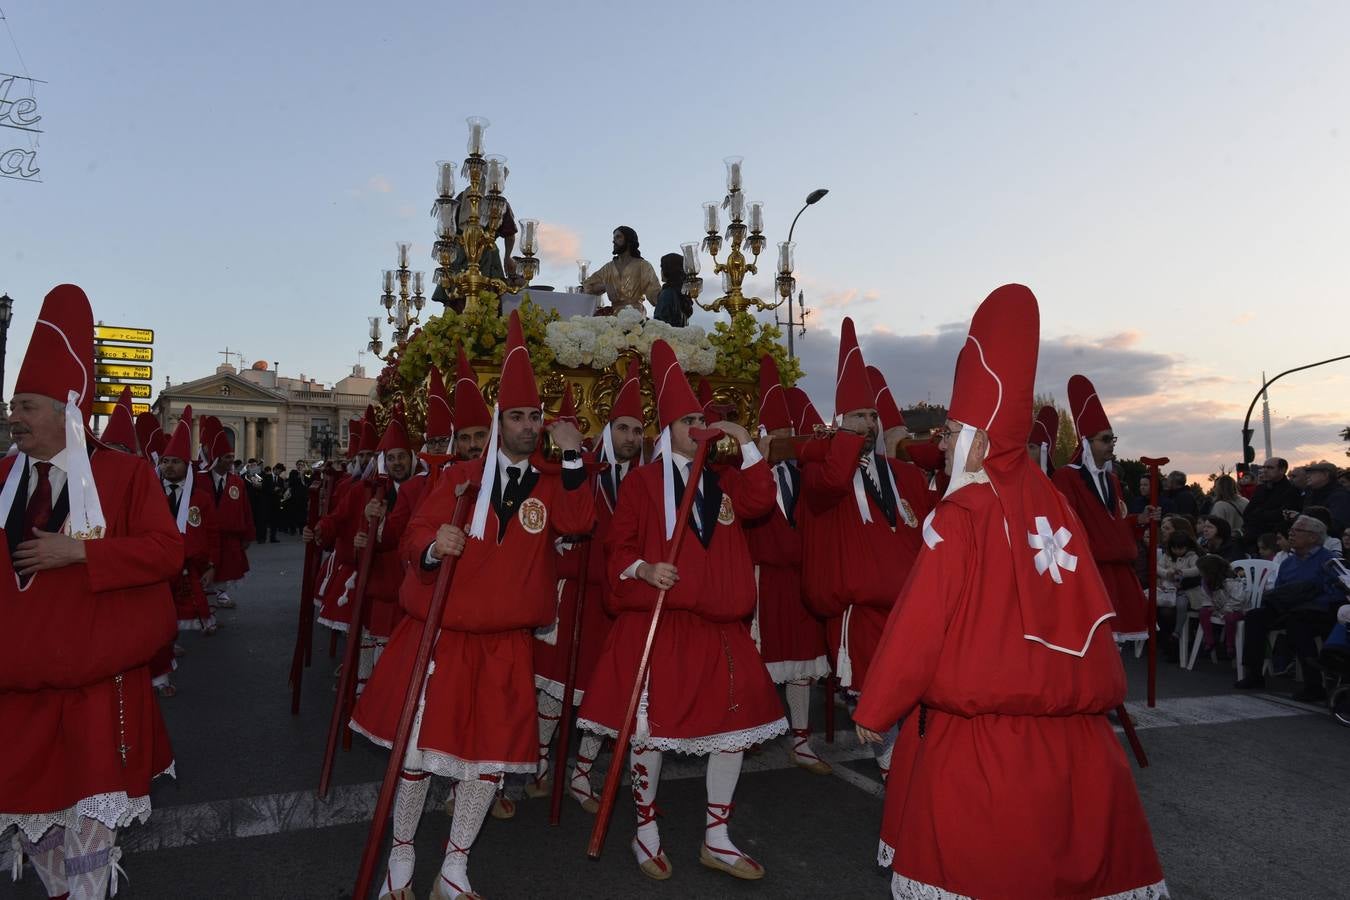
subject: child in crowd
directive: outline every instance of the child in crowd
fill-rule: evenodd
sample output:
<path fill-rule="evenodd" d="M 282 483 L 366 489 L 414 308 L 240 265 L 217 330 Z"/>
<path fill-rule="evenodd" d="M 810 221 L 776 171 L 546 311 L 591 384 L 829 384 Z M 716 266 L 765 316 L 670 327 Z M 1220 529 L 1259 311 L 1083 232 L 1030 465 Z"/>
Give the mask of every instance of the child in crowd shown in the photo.
<path fill-rule="evenodd" d="M 1190 606 L 1199 608 L 1199 622 L 1203 635 L 1202 652 L 1207 654 L 1215 649 L 1214 623 L 1211 618 L 1217 614 L 1223 621 L 1225 646 L 1217 655 L 1222 662 L 1233 658 L 1236 647 L 1236 623 L 1244 617 L 1247 604 L 1246 589 L 1241 579 L 1235 577 L 1230 562 L 1217 554 L 1205 554 L 1195 563 L 1201 577 L 1201 585 L 1191 591 Z"/>
<path fill-rule="evenodd" d="M 1168 536 L 1159 551 L 1157 596 L 1159 625 L 1161 633 L 1168 636 L 1163 649 L 1166 659 L 1171 662 L 1179 661 L 1179 637 L 1187 615 L 1183 592 L 1198 583 L 1199 573 L 1196 567 L 1198 552 L 1194 536 L 1186 528 L 1174 528 Z"/>
<path fill-rule="evenodd" d="M 1258 555 L 1260 559 L 1268 561 L 1275 561 L 1276 555 L 1280 552 L 1279 537 L 1275 532 L 1266 532 L 1259 536 L 1257 543 Z"/>

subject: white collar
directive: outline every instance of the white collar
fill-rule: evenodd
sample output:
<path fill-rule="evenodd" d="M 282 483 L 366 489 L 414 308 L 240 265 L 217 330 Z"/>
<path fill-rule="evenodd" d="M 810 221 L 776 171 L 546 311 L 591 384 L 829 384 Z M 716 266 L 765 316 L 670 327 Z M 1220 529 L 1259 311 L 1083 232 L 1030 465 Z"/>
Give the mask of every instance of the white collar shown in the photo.
<path fill-rule="evenodd" d="M 508 468 L 512 467 L 517 468 L 520 472 L 521 477 L 531 471 L 532 467 L 527 458 L 518 462 L 513 461 L 499 448 L 497 452 L 498 469 L 504 474 Z"/>
<path fill-rule="evenodd" d="M 64 473 L 69 472 L 68 457 L 68 449 L 64 447 L 48 460 L 38 460 L 29 456 L 29 462 L 33 464 L 41 462 L 50 462 L 53 467 Z"/>

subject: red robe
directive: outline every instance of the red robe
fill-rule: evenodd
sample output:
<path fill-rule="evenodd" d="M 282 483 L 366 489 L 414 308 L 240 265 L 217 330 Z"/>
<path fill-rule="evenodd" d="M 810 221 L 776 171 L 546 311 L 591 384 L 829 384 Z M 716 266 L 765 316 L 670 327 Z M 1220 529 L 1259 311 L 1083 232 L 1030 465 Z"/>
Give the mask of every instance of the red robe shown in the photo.
<path fill-rule="evenodd" d="M 778 484 L 778 502 L 768 515 L 747 523 L 746 534 L 751 557 L 756 567 L 758 597 L 753 630 L 758 632 L 761 655 L 774 682 L 779 683 L 806 678 L 819 678 L 830 674 L 824 623 L 807 609 L 803 598 L 801 537 L 798 529 L 788 521 L 784 508 L 786 501 Z M 790 486 L 795 486 L 797 504 L 801 501 L 800 475 L 795 472 Z"/>
<path fill-rule="evenodd" d="M 208 480 L 195 473 L 192 496 L 181 501 L 189 504 L 184 535 L 184 564 L 172 585 L 179 629 L 199 630 L 204 628 L 214 619 L 201 580 L 204 573 L 215 564 L 220 542 L 215 522 L 215 512 L 213 491 Z"/>
<path fill-rule="evenodd" d="M 927 886 L 982 900 L 1034 900 L 1103 897 L 1159 883 L 1162 874 L 1128 762 L 1105 714 L 1123 701 L 1126 677 L 1108 630 L 1096 627 L 1082 659 L 1025 639 L 1019 603 L 1008 600 L 1014 564 L 1001 508 L 989 484 L 962 487 L 939 506 L 927 532 L 928 543 L 888 621 L 853 719 L 879 733 L 904 716 L 889 775 L 882 831 L 882 857 L 918 896 L 937 896 Z M 1077 575 L 1096 580 L 1092 567 L 1079 564 Z"/>
<path fill-rule="evenodd" d="M 401 540 L 429 483 L 425 477 L 412 476 L 394 488 L 394 500 L 388 507 L 385 519 L 378 529 L 378 536 L 367 591 L 366 603 L 370 610 L 367 630 L 377 638 L 387 639 L 402 616 L 398 601 L 400 587 L 404 576 L 405 561 L 399 553 Z M 363 505 L 356 511 L 361 523 L 365 522 Z"/>
<path fill-rule="evenodd" d="M 217 494 L 215 490 L 215 476 L 213 472 L 195 473 L 195 478 L 203 479 L 210 490 L 215 512 L 216 525 L 219 535 L 219 548 L 214 576 L 215 582 L 227 582 L 242 578 L 250 569 L 245 547 L 256 538 L 256 531 L 245 483 L 239 476 L 232 473 L 227 474 L 221 491 Z"/>
<path fill-rule="evenodd" d="M 1127 513 L 1119 480 L 1113 472 L 1108 474 L 1116 502 L 1116 510 L 1109 510 L 1089 482 L 1089 473 L 1078 462 L 1056 469 L 1052 480 L 1084 525 L 1088 542 L 1116 613 L 1111 622 L 1117 640 L 1146 639 L 1150 620 L 1147 598 L 1135 570 L 1138 548 L 1134 518 Z"/>
<path fill-rule="evenodd" d="M 20 589 L 5 542 L 0 544 L 0 721 L 8 726 L 0 748 L 0 833 L 16 821 L 31 840 L 36 840 L 53 824 L 73 824 L 77 814 L 87 812 L 113 828 L 149 817 L 149 780 L 172 769 L 173 757 L 146 663 L 175 635 L 174 609 L 168 583 L 181 569 L 184 545 L 171 517 L 157 476 L 143 460 L 114 450 L 96 449 L 89 459 L 106 521 L 105 536 L 84 542 L 87 563 L 39 572 Z M 18 456 L 0 460 L 0 483 L 7 477 Z M 73 810 L 82 800 L 107 795 L 92 810 Z M 24 493 L 15 500 L 21 526 Z M 126 746 L 124 761 L 118 747 Z"/>
<path fill-rule="evenodd" d="M 340 632 L 348 632 L 351 614 L 351 605 L 347 598 L 355 583 L 358 556 L 353 542 L 357 531 L 365 527 L 364 508 L 370 497 L 370 485 L 362 479 L 348 478 L 335 488 L 328 512 L 317 524 L 323 549 L 331 552 L 321 568 L 321 574 L 315 600 L 317 623 Z"/>
<path fill-rule="evenodd" d="M 680 579 L 666 595 L 661 621 L 652 647 L 648 680 L 650 738 L 633 737 L 633 744 L 702 755 L 718 750 L 739 750 L 786 732 L 781 703 L 746 626 L 756 604 L 753 570 L 743 529 L 746 518 L 763 516 L 773 507 L 775 494 L 767 464 L 761 461 L 745 469 L 727 468 L 704 480 L 704 515 L 716 520 L 706 547 L 692 528 L 681 544 L 676 564 Z M 663 466 L 654 462 L 629 474 L 607 536 L 609 593 L 605 600 L 615 619 L 579 714 L 578 727 L 615 737 L 629 703 L 658 591 L 640 579 L 620 577 L 637 559 L 656 564 L 668 554 L 663 507 Z"/>
<path fill-rule="evenodd" d="M 804 589 L 808 608 L 826 620 L 828 646 L 843 686 L 856 692 L 865 681 L 868 667 L 888 614 L 913 565 L 921 543 L 921 525 L 932 506 L 932 496 L 923 472 L 911 463 L 886 458 L 899 494 L 894 530 L 879 505 L 868 495 L 871 523 L 863 523 L 855 497 L 854 478 L 864 441 L 862 436 L 840 431 L 832 439 L 806 442 L 801 453 L 803 479 L 802 498 L 798 506 L 802 529 Z M 846 614 L 848 655 L 851 665 L 851 679 L 839 660 Z"/>
<path fill-rule="evenodd" d="M 501 772 L 534 772 L 537 765 L 536 703 L 532 664 L 532 630 L 553 620 L 557 576 L 553 542 L 559 535 L 589 532 L 595 519 L 592 494 L 583 486 L 565 491 L 561 476 L 541 473 L 515 515 L 510 515 L 500 541 L 498 511 L 490 505 L 484 540 L 470 538 L 458 564 L 443 613 L 433 655 L 434 669 L 425 680 L 425 705 L 415 743 L 427 771 L 460 779 Z M 459 464 L 443 474 L 416 511 L 405 533 L 401 551 L 409 566 L 398 597 L 404 613 L 353 712 L 352 727 L 378 744 L 391 746 L 439 568 L 426 568 L 423 558 L 439 527 L 452 519 L 456 486 L 471 481 L 481 483 L 483 461 Z"/>
<path fill-rule="evenodd" d="M 580 704 L 605 642 L 612 620 L 605 610 L 604 598 L 607 588 L 605 542 L 613 519 L 612 474 L 606 471 L 591 478 L 591 488 L 594 492 L 596 525 L 589 541 L 586 594 L 582 614 L 573 703 Z M 562 552 L 557 561 L 558 585 L 556 627 L 536 633 L 534 649 L 535 685 L 557 699 L 562 700 L 569 661 L 579 584 L 583 544 L 579 542 Z M 631 476 L 637 469 L 632 464 L 627 473 Z"/>

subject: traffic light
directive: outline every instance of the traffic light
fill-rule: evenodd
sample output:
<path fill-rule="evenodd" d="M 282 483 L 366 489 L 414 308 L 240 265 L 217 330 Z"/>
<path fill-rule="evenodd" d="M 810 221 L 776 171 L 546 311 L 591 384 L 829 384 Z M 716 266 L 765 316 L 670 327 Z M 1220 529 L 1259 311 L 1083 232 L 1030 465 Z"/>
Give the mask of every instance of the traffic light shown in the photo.
<path fill-rule="evenodd" d="M 1252 463 L 1255 459 L 1255 450 L 1251 445 L 1251 441 L 1255 430 L 1249 428 L 1242 429 L 1243 443 L 1243 461 L 1248 464 Z"/>

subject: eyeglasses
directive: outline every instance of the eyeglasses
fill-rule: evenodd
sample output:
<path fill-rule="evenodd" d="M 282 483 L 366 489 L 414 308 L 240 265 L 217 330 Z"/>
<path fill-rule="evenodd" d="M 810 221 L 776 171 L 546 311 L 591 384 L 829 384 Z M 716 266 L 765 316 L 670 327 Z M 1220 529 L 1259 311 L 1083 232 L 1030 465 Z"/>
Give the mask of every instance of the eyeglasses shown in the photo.
<path fill-rule="evenodd" d="M 1103 436 L 1092 439 L 1100 443 L 1112 445 L 1118 442 L 1120 436 L 1113 434 Z"/>

